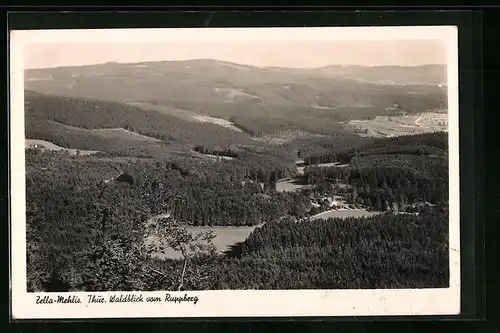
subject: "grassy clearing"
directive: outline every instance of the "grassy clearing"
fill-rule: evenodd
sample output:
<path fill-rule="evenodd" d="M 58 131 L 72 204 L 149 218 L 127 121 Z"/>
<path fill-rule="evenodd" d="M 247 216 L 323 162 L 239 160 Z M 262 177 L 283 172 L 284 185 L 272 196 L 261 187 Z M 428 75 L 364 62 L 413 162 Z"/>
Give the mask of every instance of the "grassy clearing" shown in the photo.
<path fill-rule="evenodd" d="M 206 122 L 221 126 L 222 127 L 235 131 L 239 132 L 243 132 L 242 130 L 238 128 L 231 122 L 227 120 L 213 117 L 204 115 L 193 115 L 195 116 L 191 116 L 191 118 L 199 122 Z"/>
<path fill-rule="evenodd" d="M 398 116 L 394 117 L 382 116 L 378 116 L 371 120 L 355 120 L 349 121 L 348 125 L 360 130 L 362 135 L 377 137 L 385 137 L 406 135 L 419 134 L 442 131 L 447 131 L 447 113 L 424 113 L 419 116 Z"/>
<path fill-rule="evenodd" d="M 320 213 L 311 217 L 312 220 L 320 219 L 337 218 L 352 218 L 369 217 L 383 213 L 381 212 L 371 212 L 364 209 L 339 209 L 337 210 L 331 210 Z"/>
<path fill-rule="evenodd" d="M 312 186 L 310 185 L 300 183 L 295 179 L 283 179 L 285 180 L 278 181 L 276 184 L 276 191 L 281 192 L 293 192 L 298 191 L 302 189 L 309 188 Z"/>
<path fill-rule="evenodd" d="M 25 142 L 25 147 L 26 149 L 33 148 L 38 148 L 43 150 L 60 151 L 66 151 L 73 155 L 76 155 L 78 151 L 80 155 L 90 155 L 98 153 L 98 151 L 90 150 L 82 150 L 65 148 L 54 144 L 54 143 L 45 140 L 31 139 L 26 139 Z"/>

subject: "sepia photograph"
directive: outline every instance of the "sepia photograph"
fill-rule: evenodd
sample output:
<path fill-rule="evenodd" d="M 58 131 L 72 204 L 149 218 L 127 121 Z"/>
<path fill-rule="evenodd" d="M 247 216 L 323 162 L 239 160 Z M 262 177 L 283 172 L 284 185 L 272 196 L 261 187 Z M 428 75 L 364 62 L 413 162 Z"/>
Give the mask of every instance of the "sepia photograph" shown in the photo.
<path fill-rule="evenodd" d="M 456 27 L 265 28 L 53 30 L 11 31 L 10 95 L 12 219 L 11 223 L 13 315 L 20 318 L 266 316 L 458 314 L 460 310 L 460 278 L 458 134 L 458 56 Z"/>

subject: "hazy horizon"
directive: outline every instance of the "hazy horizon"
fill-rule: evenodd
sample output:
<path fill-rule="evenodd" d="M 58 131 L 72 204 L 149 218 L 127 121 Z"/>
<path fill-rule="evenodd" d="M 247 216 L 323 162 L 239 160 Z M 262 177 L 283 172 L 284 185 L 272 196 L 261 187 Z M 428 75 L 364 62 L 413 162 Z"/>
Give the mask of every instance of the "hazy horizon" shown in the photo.
<path fill-rule="evenodd" d="M 327 66 L 360 66 L 369 67 L 392 66 L 414 67 L 425 65 L 446 65 L 447 54 L 446 45 L 442 40 L 372 40 L 367 41 L 177 41 L 153 43 L 149 42 L 136 42 L 126 43 L 122 42 L 100 43 L 89 42 L 29 43 L 25 45 L 24 69 L 35 69 L 95 65 L 113 62 L 124 64 L 130 63 L 199 60 L 213 60 L 263 68 L 272 67 L 306 69 L 319 68 Z"/>
<path fill-rule="evenodd" d="M 85 64 L 81 65 L 66 65 L 60 66 L 58 65 L 50 67 L 30 68 L 25 68 L 25 70 L 37 70 L 61 68 L 93 66 L 111 64 L 119 64 L 124 65 L 131 64 L 154 63 L 171 62 L 198 61 L 210 61 L 231 63 L 237 65 L 253 67 L 260 68 L 271 68 L 294 69 L 317 69 L 329 67 L 365 67 L 369 68 L 382 67 L 406 67 L 410 68 L 413 67 L 436 66 L 446 66 L 446 64 L 438 63 L 433 63 L 417 65 L 369 65 L 347 64 L 335 64 L 327 65 L 316 67 L 297 67 L 275 66 L 265 66 L 261 67 L 259 66 L 251 65 L 218 59 L 212 58 L 191 58 L 193 59 L 177 60 L 157 60 L 149 61 L 125 62 L 111 61 Z"/>

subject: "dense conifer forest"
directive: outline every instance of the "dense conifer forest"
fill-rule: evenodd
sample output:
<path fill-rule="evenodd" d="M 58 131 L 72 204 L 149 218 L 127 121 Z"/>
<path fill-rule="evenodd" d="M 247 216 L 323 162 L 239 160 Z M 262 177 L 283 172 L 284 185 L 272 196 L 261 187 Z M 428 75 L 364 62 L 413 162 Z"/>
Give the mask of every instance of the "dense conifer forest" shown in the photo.
<path fill-rule="evenodd" d="M 370 139 L 347 136 L 339 140 L 325 139 L 298 140 L 275 148 L 236 147 L 198 144 L 194 150 L 201 154 L 229 156 L 235 159 L 210 160 L 185 156 L 165 156 L 161 158 L 117 157 L 104 154 L 86 156 L 36 149 L 26 149 L 27 241 L 28 286 L 30 291 L 106 290 L 177 290 L 183 259 L 162 259 L 151 257 L 143 242 L 146 222 L 154 216 L 168 214 L 177 224 L 194 227 L 256 227 L 249 237 L 222 253 L 207 253 L 191 258 L 182 283 L 182 289 L 244 289 L 399 288 L 444 287 L 448 285 L 448 181 L 445 132 L 424 135 L 382 139 Z M 313 197 L 342 195 L 350 205 L 384 213 L 370 217 L 340 219 L 312 220 L 308 217 L 329 207 L 313 207 Z M 293 192 L 278 192 L 275 184 L 286 177 L 296 177 L 313 187 Z M 303 175 L 298 175 L 292 156 L 296 151 L 307 163 Z M 334 162 L 347 163 L 344 167 L 316 165 Z"/>
<path fill-rule="evenodd" d="M 447 102 L 444 78 L 446 66 L 384 67 L 345 66 L 303 69 L 244 66 L 214 59 L 132 64 L 110 63 L 98 65 L 25 70 L 26 237 L 27 288 L 29 292 L 271 289 L 443 288 L 449 285 L 448 240 L 448 160 L 447 133 L 436 131 L 438 121 L 443 121 Z M 388 119 L 377 125 L 395 133 L 433 133 L 379 138 L 393 135 L 353 126 L 378 121 L 383 116 Z M 437 118 L 419 123 L 422 113 L 435 113 Z M 396 132 L 392 116 L 401 118 Z"/>

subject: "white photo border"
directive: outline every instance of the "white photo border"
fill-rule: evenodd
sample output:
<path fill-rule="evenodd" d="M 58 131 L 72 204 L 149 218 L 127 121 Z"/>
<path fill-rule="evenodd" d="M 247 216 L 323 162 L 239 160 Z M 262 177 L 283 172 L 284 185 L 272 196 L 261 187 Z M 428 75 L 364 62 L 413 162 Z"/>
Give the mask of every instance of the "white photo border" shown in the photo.
<path fill-rule="evenodd" d="M 460 219 L 459 154 L 458 61 L 458 28 L 454 26 L 393 26 L 389 27 L 318 27 L 296 28 L 206 28 L 116 29 L 88 30 L 15 30 L 10 33 L 10 176 L 11 205 L 10 218 L 11 264 L 11 314 L 14 319 L 81 319 L 85 318 L 238 317 L 378 316 L 435 315 L 458 315 L 460 311 Z M 234 290 L 179 292 L 74 292 L 57 294 L 65 297 L 71 295 L 80 296 L 81 304 L 37 304 L 36 299 L 57 293 L 28 293 L 26 279 L 26 225 L 24 103 L 24 46 L 30 43 L 76 42 L 80 43 L 115 42 L 139 43 L 144 42 L 165 42 L 177 40 L 239 40 L 285 40 L 305 41 L 318 40 L 327 41 L 354 40 L 358 41 L 391 40 L 395 39 L 416 40 L 443 40 L 447 46 L 449 181 L 449 259 L 450 279 L 449 288 L 431 289 L 324 290 L 278 290 L 272 291 Z M 185 296 L 198 297 L 198 303 L 189 302 L 177 303 L 170 302 L 154 303 L 123 303 L 87 304 L 87 295 L 125 295 L 129 294 L 165 297 L 167 293 L 173 296 Z"/>

